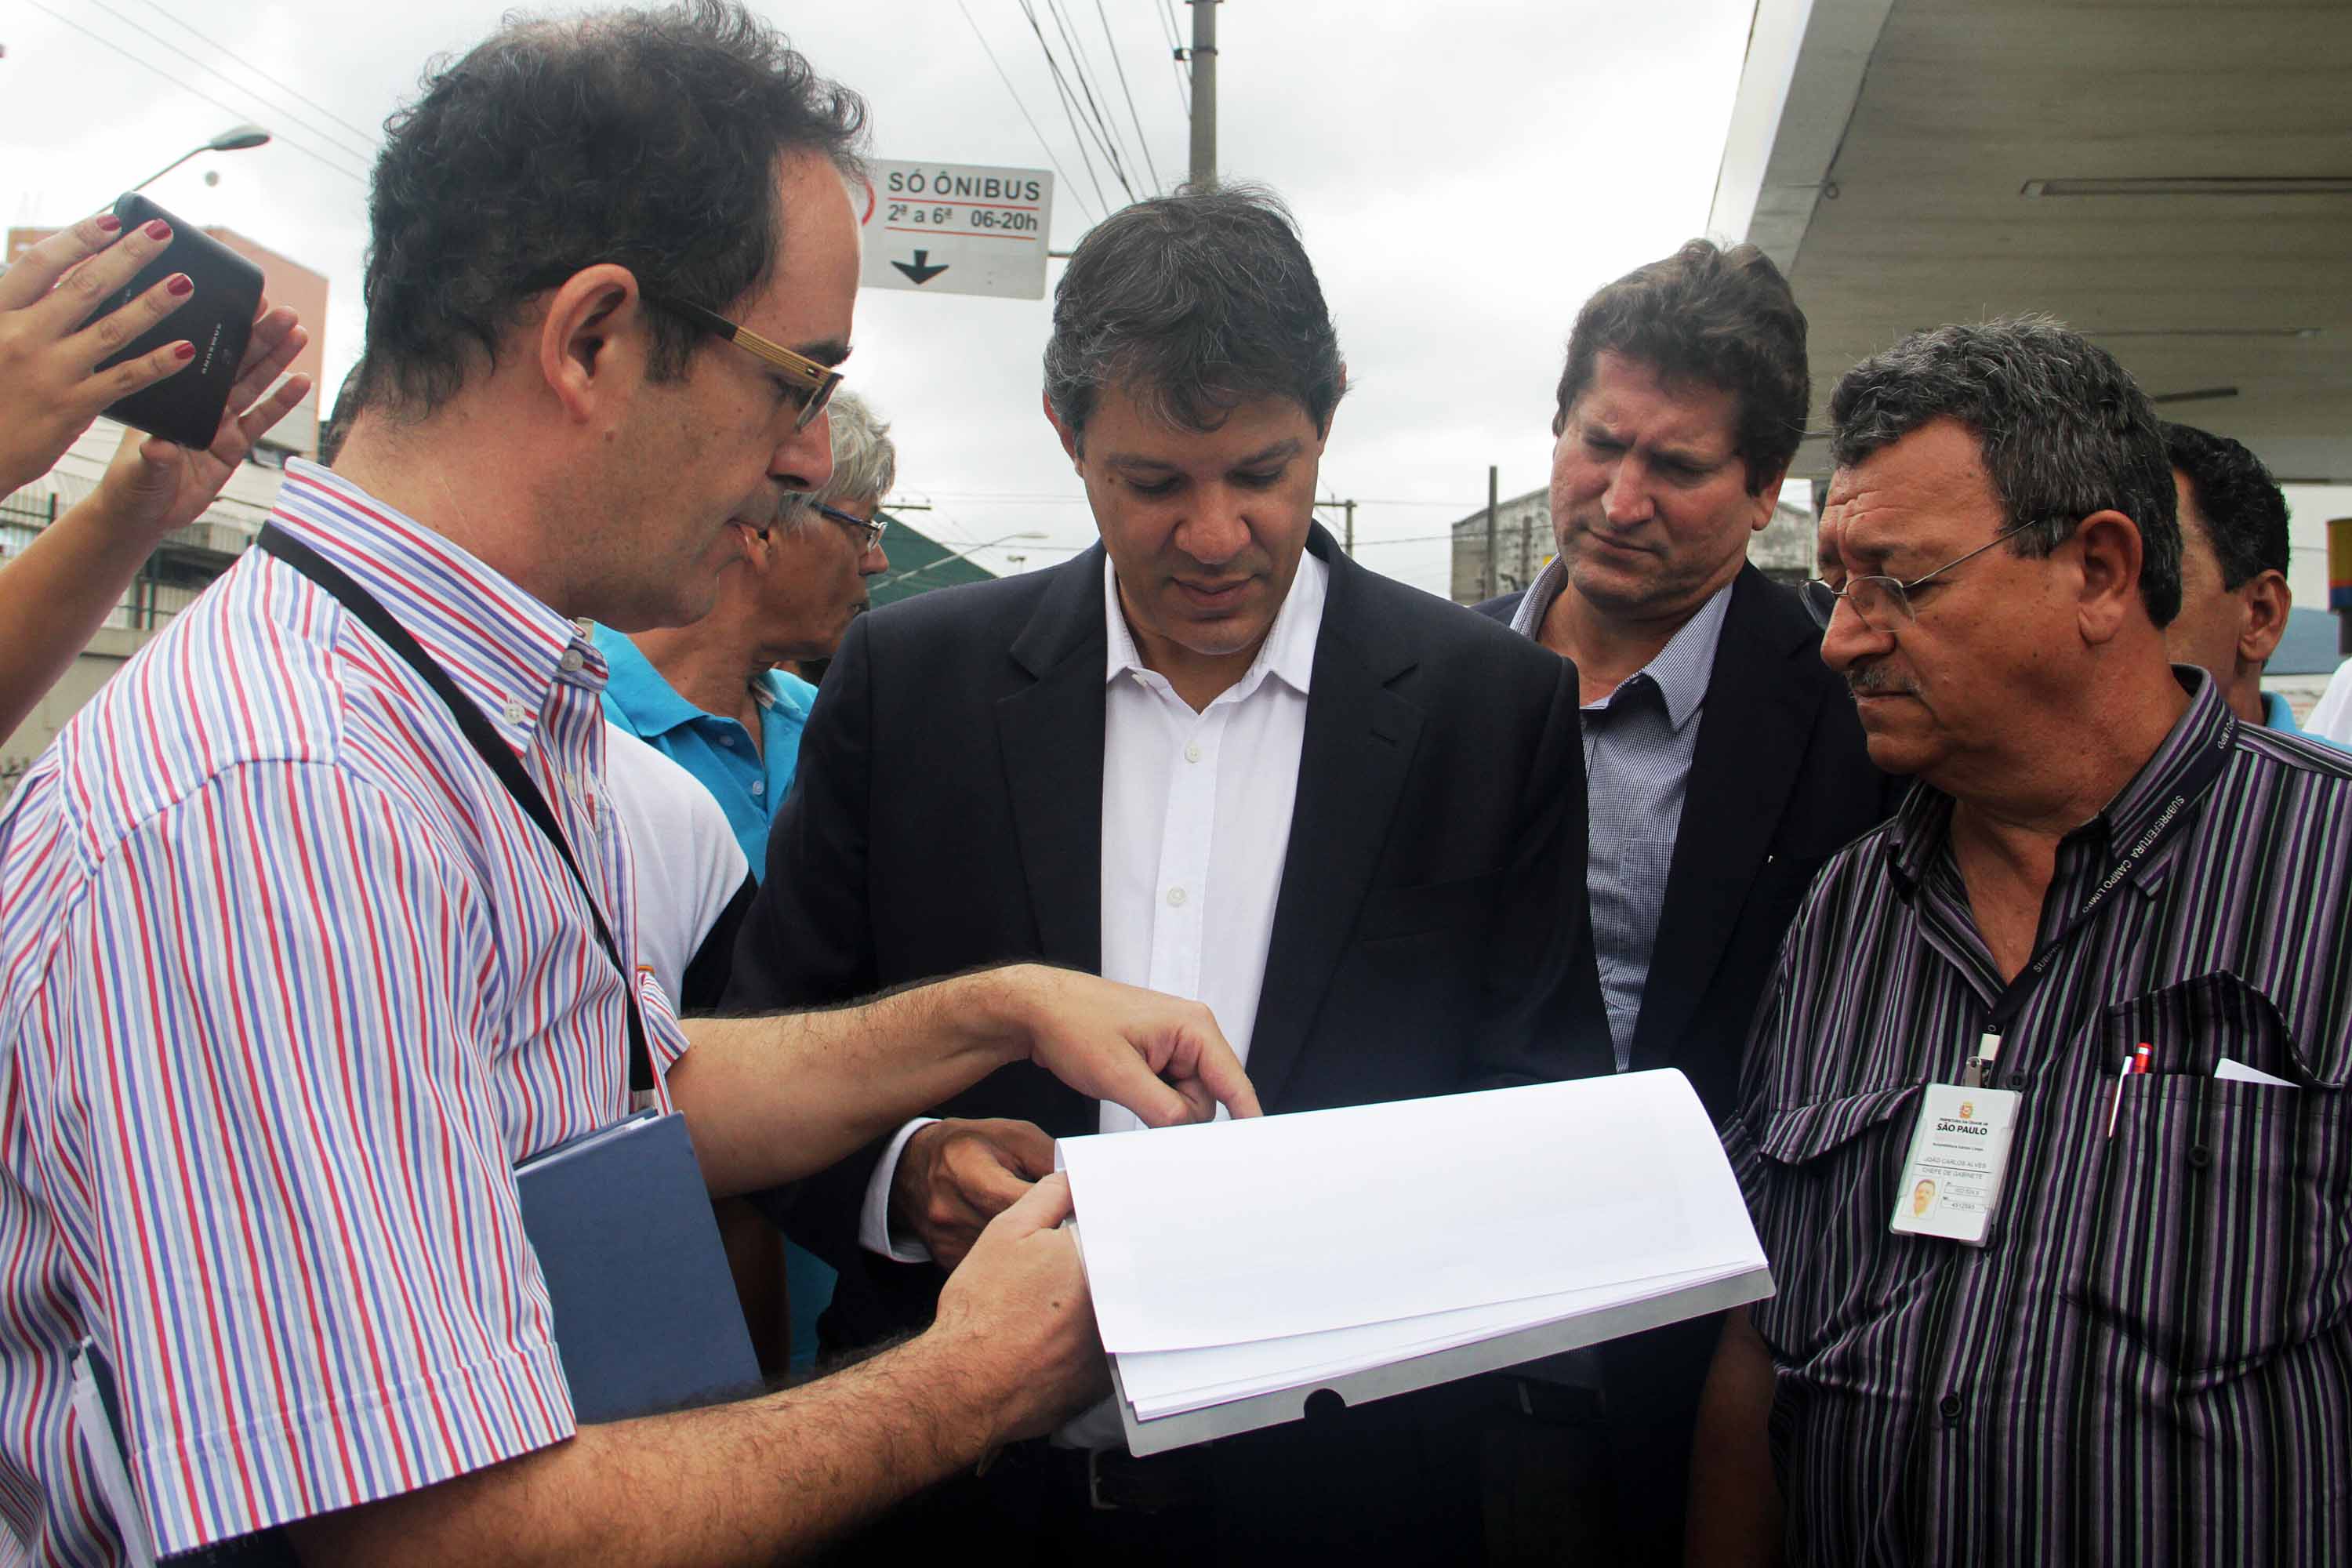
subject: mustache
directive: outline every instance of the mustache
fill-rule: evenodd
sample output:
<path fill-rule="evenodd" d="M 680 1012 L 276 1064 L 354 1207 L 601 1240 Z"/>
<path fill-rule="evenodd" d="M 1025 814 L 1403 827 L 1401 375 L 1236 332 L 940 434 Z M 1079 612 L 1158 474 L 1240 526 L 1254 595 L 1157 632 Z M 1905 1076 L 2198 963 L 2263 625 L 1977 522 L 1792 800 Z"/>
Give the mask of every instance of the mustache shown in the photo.
<path fill-rule="evenodd" d="M 1918 689 L 1916 684 L 1882 664 L 1874 663 L 1854 668 L 1848 673 L 1846 680 L 1853 696 L 1916 695 Z"/>

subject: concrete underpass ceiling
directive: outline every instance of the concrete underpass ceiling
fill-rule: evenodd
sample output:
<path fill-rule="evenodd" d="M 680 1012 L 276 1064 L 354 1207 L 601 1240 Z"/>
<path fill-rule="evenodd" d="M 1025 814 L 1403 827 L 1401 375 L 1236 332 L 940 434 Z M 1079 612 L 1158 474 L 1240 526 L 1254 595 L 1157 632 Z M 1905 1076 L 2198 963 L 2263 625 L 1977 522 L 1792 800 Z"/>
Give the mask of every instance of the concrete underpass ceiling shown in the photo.
<path fill-rule="evenodd" d="M 2242 438 L 2286 481 L 2352 483 L 2352 5 L 2335 3 L 2054 4 L 2028 0 L 1760 0 L 1709 227 L 1718 237 L 1753 238 L 1784 267 L 1809 317 L 1818 426 L 1837 377 L 1854 362 L 1916 327 L 2045 310 L 2103 342 L 2174 417 Z M 2333 180 L 2332 192 L 2286 195 L 2026 195 L 2032 181 Z M 1826 473 L 1823 442 L 1811 440 L 1800 456 L 1801 473 Z M 2223 387 L 2236 394 L 2171 401 Z"/>

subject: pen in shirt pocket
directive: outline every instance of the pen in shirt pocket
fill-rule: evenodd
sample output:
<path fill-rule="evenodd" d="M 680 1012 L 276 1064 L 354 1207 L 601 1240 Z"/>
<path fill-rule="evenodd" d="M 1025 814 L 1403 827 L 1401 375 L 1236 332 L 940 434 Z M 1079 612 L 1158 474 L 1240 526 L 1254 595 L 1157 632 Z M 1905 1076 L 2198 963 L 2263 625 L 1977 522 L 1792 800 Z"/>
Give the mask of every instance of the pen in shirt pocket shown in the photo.
<path fill-rule="evenodd" d="M 2115 1132 L 2124 1086 L 2128 1078 L 2147 1073 L 2151 1051 L 2149 1045 L 2142 1043 L 2119 1064 L 2117 1081 L 2111 1100 L 2110 1115 L 2106 1130 L 2106 1137 L 2111 1140 Z"/>

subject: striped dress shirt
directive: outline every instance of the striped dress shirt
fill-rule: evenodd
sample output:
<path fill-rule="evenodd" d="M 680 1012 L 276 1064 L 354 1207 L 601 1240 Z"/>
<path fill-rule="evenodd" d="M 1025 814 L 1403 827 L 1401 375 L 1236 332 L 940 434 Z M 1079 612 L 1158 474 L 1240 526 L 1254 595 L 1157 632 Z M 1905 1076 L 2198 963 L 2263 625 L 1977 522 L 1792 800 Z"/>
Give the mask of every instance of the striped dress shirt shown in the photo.
<path fill-rule="evenodd" d="M 2065 948 L 2005 1036 L 1996 1081 L 2021 1095 L 2005 1186 L 1985 1248 L 1889 1231 L 1923 1083 L 1958 1081 L 2002 983 L 1977 931 L 1948 842 L 1951 799 L 1922 784 L 1895 817 L 1828 863 L 1793 927 L 1758 1020 L 1739 1109 L 1724 1128 L 1781 1291 L 1751 1312 L 1780 1371 L 1770 1432 L 1795 1563 L 2341 1563 L 2352 1561 L 2352 759 L 2301 739 L 2240 724 L 2204 802 Z M 2060 847 L 2039 937 L 2048 942 L 2161 813 L 2200 748 L 2218 744 L 2230 724 L 2220 693 L 2200 672 L 2178 670 L 2191 705 L 2133 783 Z M 2152 1071 L 2118 1083 L 2118 1067 L 2138 1043 L 2151 1046 Z M 2224 1058 L 2294 1085 L 2216 1080 Z"/>
<path fill-rule="evenodd" d="M 70 1349 L 93 1334 L 119 1376 L 131 1478 L 164 1554 L 427 1485 L 562 1439 L 574 1426 L 542 1281 L 520 1223 L 511 1167 L 522 1158 L 626 1114 L 625 983 L 601 951 L 583 897 L 561 861 L 413 670 L 310 580 L 262 552 L 250 552 L 105 687 L 31 770 L 0 821 L 0 1513 L 33 1561 L 104 1564 L 121 1552 L 70 1415 Z M 520 756 L 565 828 L 628 959 L 634 947 L 629 847 L 601 797 L 604 664 L 583 630 L 474 558 L 325 470 L 292 465 L 275 521 L 358 580 L 439 661 Z M 656 984 L 637 982 L 657 1067 L 667 1068 L 686 1044 Z"/>

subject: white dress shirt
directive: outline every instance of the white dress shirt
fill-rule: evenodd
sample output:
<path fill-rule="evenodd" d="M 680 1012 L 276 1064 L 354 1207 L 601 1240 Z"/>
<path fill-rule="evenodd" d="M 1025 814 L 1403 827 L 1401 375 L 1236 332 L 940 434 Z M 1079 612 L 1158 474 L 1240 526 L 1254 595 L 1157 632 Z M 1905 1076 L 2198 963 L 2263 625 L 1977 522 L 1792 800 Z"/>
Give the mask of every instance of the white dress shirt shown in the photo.
<path fill-rule="evenodd" d="M 637 963 L 651 971 L 672 1002 L 679 1005 L 684 975 L 748 875 L 749 866 L 722 807 L 696 776 L 647 742 L 607 721 L 605 771 L 606 795 L 628 837 L 636 869 Z"/>
<path fill-rule="evenodd" d="M 1146 668 L 1119 604 L 1116 575 L 1108 559 L 1103 574 L 1107 638 L 1104 779 L 1100 817 L 1100 958 L 1104 977 L 1207 1003 L 1230 1044 L 1246 1065 L 1289 839 L 1313 665 L 1328 588 L 1328 567 L 1307 552 L 1255 658 L 1239 680 L 1196 713 L 1160 674 Z M 928 1118 L 902 1128 L 869 1183 L 861 1220 L 861 1243 L 899 1261 L 923 1261 L 926 1250 L 891 1237 L 887 1223 L 890 1185 L 903 1145 Z M 1135 1130 L 1142 1124 L 1125 1109 L 1105 1102 L 1097 1123 L 1104 1132 Z"/>

